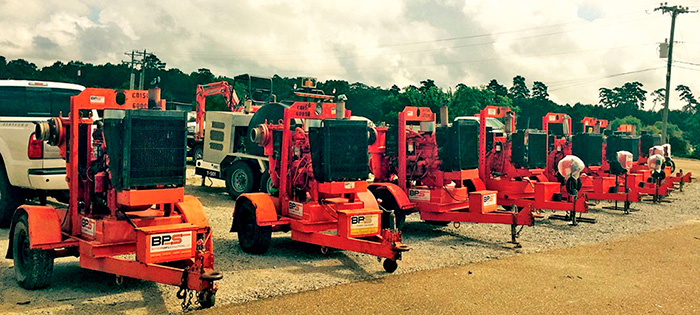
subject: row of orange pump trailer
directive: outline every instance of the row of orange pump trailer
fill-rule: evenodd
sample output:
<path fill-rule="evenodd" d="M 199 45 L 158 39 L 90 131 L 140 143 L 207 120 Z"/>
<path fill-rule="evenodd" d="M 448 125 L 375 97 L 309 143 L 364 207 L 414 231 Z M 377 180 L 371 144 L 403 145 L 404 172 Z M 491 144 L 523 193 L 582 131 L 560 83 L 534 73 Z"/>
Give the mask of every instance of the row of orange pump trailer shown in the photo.
<path fill-rule="evenodd" d="M 252 139 L 264 149 L 273 190 L 242 194 L 236 199 L 231 231 L 237 232 L 240 246 L 246 253 L 263 254 L 269 249 L 272 231 L 291 232 L 292 240 L 319 245 L 321 249 L 336 248 L 384 258 L 383 267 L 388 273 L 396 270 L 398 262 L 410 248 L 401 242 L 406 216 L 417 211 L 424 222 L 437 225 L 466 222 L 510 225 L 511 242 L 517 245 L 518 227 L 532 226 L 544 210 L 564 212 L 560 217 L 574 224 L 596 220 L 582 217 L 590 200 L 624 201 L 624 212 L 644 195 L 655 195 L 654 201 L 691 179 L 690 174 L 672 174 L 665 161 L 670 159 L 670 147 L 657 147 L 643 159 L 632 161 L 629 152 L 615 152 L 618 158 L 595 165 L 586 165 L 572 153 L 571 119 L 567 115 L 550 113 L 542 119 L 544 131 L 516 130 L 515 113 L 508 108 L 488 106 L 477 115 L 448 122 L 447 108 L 440 108 L 440 122 L 428 107 L 406 107 L 398 115 L 398 125 L 378 126 L 352 117 L 342 96 L 333 101 L 327 97 L 296 102 L 285 107 L 282 118 L 265 122 L 249 131 Z M 183 308 L 213 306 L 222 272 L 215 270 L 212 230 L 199 199 L 184 194 L 186 118 L 183 112 L 166 110 L 159 91 L 89 89 L 71 98 L 71 111 L 67 118 L 55 118 L 37 124 L 35 137 L 59 147 L 66 164 L 70 196 L 68 207 L 22 205 L 13 216 L 7 258 L 14 259 L 17 282 L 26 289 L 37 289 L 49 285 L 55 257 L 76 256 L 82 268 L 178 286 Z M 584 123 L 593 134 L 603 125 L 588 117 Z M 550 124 L 563 126 L 564 133 L 549 136 Z M 504 120 L 502 130 L 492 128 L 491 121 Z M 95 109 L 104 113 L 101 119 L 91 116 Z"/>

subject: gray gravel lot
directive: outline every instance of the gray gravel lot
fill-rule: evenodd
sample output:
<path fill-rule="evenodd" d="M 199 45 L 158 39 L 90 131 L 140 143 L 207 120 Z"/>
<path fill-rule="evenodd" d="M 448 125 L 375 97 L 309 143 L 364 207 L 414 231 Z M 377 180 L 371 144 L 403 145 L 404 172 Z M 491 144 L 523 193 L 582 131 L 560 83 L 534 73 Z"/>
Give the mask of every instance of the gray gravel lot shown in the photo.
<path fill-rule="evenodd" d="M 462 224 L 459 229 L 454 226 L 436 227 L 419 222 L 416 214 L 409 217 L 404 233 L 404 242 L 414 249 L 405 254 L 396 273 L 402 273 L 465 264 L 523 253 L 530 253 L 614 239 L 656 230 L 666 229 L 685 222 L 700 220 L 700 184 L 686 185 L 684 192 L 675 192 L 670 198 L 673 202 L 659 205 L 644 203 L 634 205 L 639 211 L 629 215 L 601 208 L 609 203 L 596 205 L 586 217 L 596 217 L 599 223 L 570 226 L 564 221 L 539 219 L 535 227 L 524 227 L 520 238 L 523 248 L 514 249 L 508 244 L 510 227 L 505 225 L 473 224 Z M 274 234 L 270 250 L 264 256 L 254 256 L 243 253 L 239 248 L 235 233 L 229 233 L 233 203 L 224 190 L 222 181 L 213 180 L 213 187 L 199 187 L 200 179 L 193 174 L 193 168 L 189 167 L 187 193 L 199 197 L 204 205 L 215 232 L 214 241 L 217 269 L 225 274 L 224 279 L 219 282 L 218 305 L 243 302 L 272 296 L 316 289 L 329 286 L 387 276 L 378 260 L 371 256 L 331 249 L 327 254 L 322 254 L 319 247 L 292 241 L 286 233 Z M 37 291 L 27 291 L 16 286 L 12 260 L 0 260 L 0 313 L 113 313 L 136 314 L 174 313 L 180 312 L 180 302 L 175 296 L 176 288 L 127 278 L 122 285 L 116 284 L 114 275 L 80 269 L 76 258 L 63 258 L 56 260 L 52 284 L 49 288 Z M 9 230 L 0 230 L 0 252 L 6 253 Z"/>

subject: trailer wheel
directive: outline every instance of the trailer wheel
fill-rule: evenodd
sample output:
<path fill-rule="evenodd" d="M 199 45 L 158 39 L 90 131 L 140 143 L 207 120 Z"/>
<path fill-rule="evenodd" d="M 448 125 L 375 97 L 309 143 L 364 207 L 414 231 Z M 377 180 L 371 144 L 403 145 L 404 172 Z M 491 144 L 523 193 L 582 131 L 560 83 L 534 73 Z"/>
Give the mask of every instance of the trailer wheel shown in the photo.
<path fill-rule="evenodd" d="M 12 216 L 17 208 L 22 204 L 25 198 L 22 191 L 16 187 L 12 186 L 7 176 L 4 164 L 0 160 L 0 228 L 6 228 L 10 226 Z"/>
<path fill-rule="evenodd" d="M 192 150 L 192 156 L 193 162 L 197 163 L 195 162 L 198 160 L 204 159 L 203 158 L 203 147 L 200 145 L 196 145 Z"/>
<path fill-rule="evenodd" d="M 13 254 L 15 275 L 17 283 L 22 287 L 29 290 L 39 289 L 47 286 L 50 282 L 53 270 L 54 257 L 50 251 L 38 249 L 30 249 L 30 245 L 28 229 L 28 220 L 26 215 L 21 215 L 14 224 L 13 243 Z"/>
<path fill-rule="evenodd" d="M 386 272 L 388 273 L 392 273 L 396 270 L 398 266 L 396 261 L 391 259 L 385 259 L 383 263 L 383 267 Z"/>
<path fill-rule="evenodd" d="M 247 253 L 259 255 L 263 254 L 267 251 L 270 244 L 272 231 L 271 226 L 260 226 L 257 224 L 255 208 L 251 202 L 247 200 L 241 200 L 243 203 L 239 209 L 238 217 L 237 221 L 239 225 L 237 229 L 239 244 L 242 250 Z"/>
<path fill-rule="evenodd" d="M 384 189 L 373 189 L 371 191 L 374 196 L 377 200 L 382 200 L 379 204 L 382 209 L 388 211 L 383 211 L 381 215 L 381 228 L 386 229 L 390 227 L 390 215 L 389 211 L 393 210 L 395 218 L 395 226 L 397 230 L 402 230 L 405 225 L 406 215 L 407 217 L 407 211 L 400 209 L 393 195 L 388 190 Z"/>
<path fill-rule="evenodd" d="M 270 173 L 266 172 L 262 174 L 260 182 L 260 192 L 268 193 L 269 194 L 272 190 L 274 188 L 272 178 L 271 180 Z"/>
<path fill-rule="evenodd" d="M 225 177 L 226 189 L 229 195 L 234 199 L 244 193 L 251 193 L 256 185 L 255 176 L 250 166 L 246 163 L 242 161 L 236 161 L 225 169 Z"/>
<path fill-rule="evenodd" d="M 216 292 L 212 292 L 206 291 L 204 292 L 199 292 L 198 297 L 198 301 L 202 309 L 203 308 L 209 308 L 214 306 L 215 302 Z"/>

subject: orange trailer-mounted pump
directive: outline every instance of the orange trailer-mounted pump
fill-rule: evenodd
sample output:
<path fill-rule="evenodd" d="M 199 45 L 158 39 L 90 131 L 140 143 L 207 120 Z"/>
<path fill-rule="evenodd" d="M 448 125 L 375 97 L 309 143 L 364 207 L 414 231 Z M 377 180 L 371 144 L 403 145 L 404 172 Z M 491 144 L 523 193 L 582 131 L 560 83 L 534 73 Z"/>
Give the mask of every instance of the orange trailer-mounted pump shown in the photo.
<path fill-rule="evenodd" d="M 562 218 L 570 219 L 572 225 L 576 225 L 578 220 L 589 223 L 594 223 L 596 219 L 576 217 L 576 213 L 588 213 L 588 207 L 586 194 L 581 192 L 577 185 L 566 185 L 567 189 L 562 192 L 562 183 L 549 181 L 544 173 L 547 160 L 545 133 L 541 131 L 533 130 L 515 130 L 515 113 L 507 107 L 487 106 L 478 115 L 480 122 L 479 164 L 479 176 L 485 183 L 487 189 L 498 191 L 498 204 L 510 207 L 532 207 L 537 210 L 565 211 L 569 213 L 566 217 L 554 216 L 549 218 Z M 496 136 L 487 130 L 486 121 L 490 117 L 505 119 L 505 126 L 504 135 Z M 488 149 L 487 143 L 492 143 Z"/>
<path fill-rule="evenodd" d="M 222 278 L 222 274 L 215 271 L 211 228 L 198 198 L 184 195 L 186 119 L 183 111 L 164 111 L 165 103 L 159 99 L 159 90 L 147 91 L 130 90 L 122 91 L 90 88 L 71 98 L 70 118 L 53 118 L 46 122 L 36 124 L 36 137 L 60 148 L 60 154 L 66 161 L 70 197 L 67 209 L 44 206 L 23 205 L 16 210 L 12 220 L 7 258 L 14 258 L 16 279 L 25 289 L 36 289 L 49 285 L 55 257 L 79 256 L 80 267 L 112 274 L 179 286 L 178 297 L 183 299 L 183 309 L 198 302 L 202 308 L 214 305 L 217 287 L 213 282 Z M 97 120 L 89 114 L 93 110 L 104 110 L 104 120 Z M 192 291 L 198 291 L 198 301 L 192 301 Z M 123 255 L 136 254 L 129 259 Z"/>
<path fill-rule="evenodd" d="M 370 185 L 370 189 L 381 203 L 382 208 L 392 209 L 396 213 L 397 225 L 402 226 L 406 215 L 412 212 L 419 212 L 422 219 L 431 224 L 445 225 L 451 222 L 459 223 L 464 222 L 506 224 L 511 226 L 511 242 L 516 244 L 517 226 L 532 226 L 534 222 L 530 207 L 525 207 L 521 212 L 498 210 L 496 191 L 487 190 L 478 175 L 478 154 L 479 129 L 476 121 L 458 120 L 451 125 L 447 124 L 447 107 L 441 107 L 441 125 L 436 129 L 436 115 L 427 107 L 406 107 L 398 115 L 398 125 L 395 129 L 384 126 L 375 128 L 376 140 L 370 146 L 371 159 L 370 168 L 375 177 L 375 183 Z M 397 139 L 395 143 L 389 144 L 387 138 Z M 398 182 L 398 187 L 390 182 Z"/>
<path fill-rule="evenodd" d="M 557 167 L 559 162 L 568 155 L 571 155 L 571 138 L 572 120 L 570 116 L 566 114 L 551 112 L 542 117 L 542 129 L 546 135 L 547 161 L 545 174 L 549 180 L 554 182 L 561 180 L 561 176 L 558 172 Z"/>
<path fill-rule="evenodd" d="M 349 120 L 350 114 L 344 107 L 344 96 L 340 96 L 341 100 L 337 103 L 322 102 L 296 102 L 284 110 L 283 120 L 264 123 L 251 130 L 251 138 L 264 148 L 265 155 L 269 157 L 269 172 L 273 188 L 270 193 L 248 193 L 240 195 L 236 200 L 231 231 L 237 231 L 240 245 L 243 251 L 254 254 L 264 254 L 269 247 L 272 231 L 290 231 L 293 240 L 322 246 L 322 250 L 329 247 L 363 253 L 385 258 L 383 265 L 387 272 L 395 272 L 402 253 L 410 249 L 401 243 L 401 232 L 393 228 L 382 228 L 382 212 L 376 199 L 367 189 L 368 165 L 367 122 Z"/>

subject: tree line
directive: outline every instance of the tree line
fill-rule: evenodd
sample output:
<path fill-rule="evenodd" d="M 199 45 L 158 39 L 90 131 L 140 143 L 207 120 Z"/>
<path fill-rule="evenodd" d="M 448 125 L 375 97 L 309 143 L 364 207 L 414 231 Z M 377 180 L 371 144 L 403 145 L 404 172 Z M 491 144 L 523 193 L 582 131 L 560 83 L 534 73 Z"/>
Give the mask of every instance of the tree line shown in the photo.
<path fill-rule="evenodd" d="M 638 131 L 660 133 L 662 115 L 660 110 L 664 101 L 665 91 L 662 87 L 649 93 L 640 82 L 634 81 L 613 88 L 603 87 L 599 89 L 599 104 L 557 104 L 550 99 L 547 84 L 535 80 L 529 87 L 524 76 L 516 75 L 508 87 L 494 79 L 482 86 L 470 86 L 460 83 L 453 87 L 438 87 L 432 79 L 422 80 L 419 84 L 400 87 L 396 85 L 386 88 L 371 86 L 358 82 L 352 83 L 342 80 L 330 80 L 318 83 L 318 88 L 329 93 L 344 94 L 348 97 L 347 106 L 355 115 L 364 116 L 376 122 L 396 123 L 398 113 L 406 106 L 427 106 L 437 112 L 441 105 L 449 106 L 451 119 L 458 116 L 473 115 L 488 105 L 507 106 L 515 110 L 518 118 L 518 128 L 541 128 L 541 118 L 548 112 L 566 113 L 572 117 L 576 132 L 578 121 L 587 116 L 610 120 L 613 129 L 623 123 L 635 124 Z M 89 87 L 124 89 L 129 87 L 130 69 L 127 64 L 113 64 L 109 63 L 98 65 L 76 61 L 65 63 L 58 61 L 49 66 L 39 67 L 24 59 L 7 60 L 0 55 L 0 79 L 21 79 L 53 81 L 74 83 Z M 167 100 L 181 103 L 194 104 L 196 85 L 226 80 L 233 85 L 240 96 L 246 95 L 247 88 L 243 82 L 237 82 L 232 78 L 213 74 L 209 69 L 201 68 L 188 74 L 176 68 L 169 68 L 155 56 L 146 61 L 145 87 L 155 85 L 161 88 L 161 96 Z M 684 103 L 683 109 L 669 111 L 669 139 L 675 155 L 700 158 L 700 123 L 699 102 L 688 86 L 678 85 L 674 90 Z M 273 75 L 273 93 L 281 100 L 293 98 L 293 87 L 300 79 Z M 219 110 L 225 107 L 222 99 L 213 97 L 207 100 L 207 110 Z"/>

